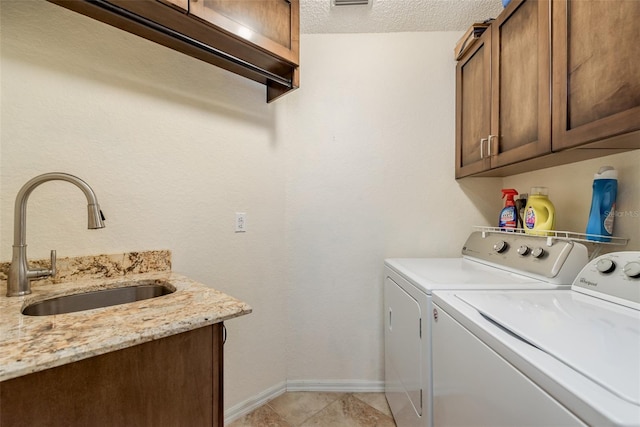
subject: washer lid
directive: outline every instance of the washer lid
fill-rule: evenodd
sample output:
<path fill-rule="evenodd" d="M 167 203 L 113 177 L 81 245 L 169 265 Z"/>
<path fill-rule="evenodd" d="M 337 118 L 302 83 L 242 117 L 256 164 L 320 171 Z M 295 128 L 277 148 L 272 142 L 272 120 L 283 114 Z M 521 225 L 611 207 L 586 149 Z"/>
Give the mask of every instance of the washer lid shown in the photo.
<path fill-rule="evenodd" d="M 625 307 L 572 291 L 494 291 L 481 294 L 456 294 L 457 298 L 472 306 L 484 316 L 520 338 L 547 353 L 626 401 L 640 406 L 640 311 Z"/>

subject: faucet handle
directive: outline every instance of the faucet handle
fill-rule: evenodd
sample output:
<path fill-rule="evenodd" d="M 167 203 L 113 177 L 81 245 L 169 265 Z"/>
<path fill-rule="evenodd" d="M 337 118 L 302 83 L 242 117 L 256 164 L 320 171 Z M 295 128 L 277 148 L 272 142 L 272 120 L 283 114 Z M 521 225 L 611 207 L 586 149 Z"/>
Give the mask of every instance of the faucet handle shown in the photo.
<path fill-rule="evenodd" d="M 50 254 L 51 266 L 50 272 L 50 276 L 53 277 L 55 276 L 57 271 L 56 268 L 56 261 L 57 257 L 56 250 L 51 250 Z"/>
<path fill-rule="evenodd" d="M 55 276 L 57 271 L 56 268 L 56 250 L 51 250 L 50 258 L 51 260 L 51 269 L 43 268 L 38 268 L 32 269 L 27 267 L 26 276 L 30 280 L 35 280 L 45 278 L 51 276 L 51 277 Z"/>

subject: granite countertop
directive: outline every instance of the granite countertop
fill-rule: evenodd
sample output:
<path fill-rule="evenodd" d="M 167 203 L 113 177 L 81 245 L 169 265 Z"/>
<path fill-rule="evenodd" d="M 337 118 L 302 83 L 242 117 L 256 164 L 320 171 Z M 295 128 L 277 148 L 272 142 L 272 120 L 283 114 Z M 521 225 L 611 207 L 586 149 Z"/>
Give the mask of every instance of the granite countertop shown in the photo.
<path fill-rule="evenodd" d="M 153 264 L 123 262 L 118 268 L 102 268 L 83 274 L 76 269 L 61 275 L 65 281 L 32 281 L 32 294 L 20 297 L 5 297 L 5 285 L 0 288 L 0 374 L 2 381 L 172 335 L 206 326 L 250 313 L 252 309 L 245 303 L 214 289 L 170 271 L 170 261 L 161 263 L 160 269 L 154 259 Z M 53 297 L 102 289 L 126 286 L 129 282 L 138 280 L 165 282 L 176 291 L 163 296 L 125 304 L 65 314 L 45 316 L 28 316 L 21 314 L 23 307 L 32 303 Z M 125 254 L 124 258 L 130 261 L 130 254 Z M 133 253 L 138 257 L 146 253 Z"/>

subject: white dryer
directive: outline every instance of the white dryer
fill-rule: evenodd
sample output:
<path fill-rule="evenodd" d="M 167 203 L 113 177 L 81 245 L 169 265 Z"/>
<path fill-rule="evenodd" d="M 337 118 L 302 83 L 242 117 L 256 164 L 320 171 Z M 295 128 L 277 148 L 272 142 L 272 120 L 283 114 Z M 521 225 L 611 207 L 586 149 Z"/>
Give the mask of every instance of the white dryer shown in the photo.
<path fill-rule="evenodd" d="M 431 292 L 439 290 L 508 289 L 555 290 L 569 287 L 578 272 L 588 261 L 586 246 L 566 240 L 543 239 L 515 233 L 473 232 L 463 246 L 461 258 L 385 259 L 384 307 L 385 325 L 385 394 L 398 427 L 429 427 L 433 425 L 432 409 L 431 322 L 433 308 Z"/>
<path fill-rule="evenodd" d="M 588 264 L 579 274 L 570 289 L 543 292 L 532 290 L 484 291 L 438 291 L 434 293 L 433 336 L 434 426 L 470 425 L 542 425 L 640 426 L 640 252 L 616 252 L 599 257 Z"/>

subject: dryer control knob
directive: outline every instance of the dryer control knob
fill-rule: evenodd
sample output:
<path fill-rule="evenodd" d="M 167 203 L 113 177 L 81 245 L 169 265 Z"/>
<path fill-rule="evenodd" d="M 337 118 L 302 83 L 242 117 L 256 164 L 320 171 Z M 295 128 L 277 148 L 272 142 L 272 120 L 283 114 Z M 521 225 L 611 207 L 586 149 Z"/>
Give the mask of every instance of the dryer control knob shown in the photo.
<path fill-rule="evenodd" d="M 634 278 L 639 278 L 640 276 L 640 262 L 633 261 L 626 264 L 623 269 L 624 273 L 627 277 Z"/>
<path fill-rule="evenodd" d="M 494 244 L 493 248 L 497 253 L 501 253 L 505 252 L 508 248 L 508 244 L 504 241 L 500 241 L 495 244 Z"/>
<path fill-rule="evenodd" d="M 530 249 L 528 246 L 524 245 L 523 245 L 518 248 L 517 253 L 521 256 L 525 256 L 530 253 Z"/>
<path fill-rule="evenodd" d="M 542 258 L 545 254 L 544 248 L 538 247 L 534 249 L 533 248 L 532 255 L 533 257 L 537 259 L 538 259 Z"/>
<path fill-rule="evenodd" d="M 616 266 L 615 262 L 610 259 L 606 258 L 604 258 L 599 260 L 596 264 L 596 269 L 600 272 L 604 274 L 607 274 L 612 272 L 615 270 Z"/>

